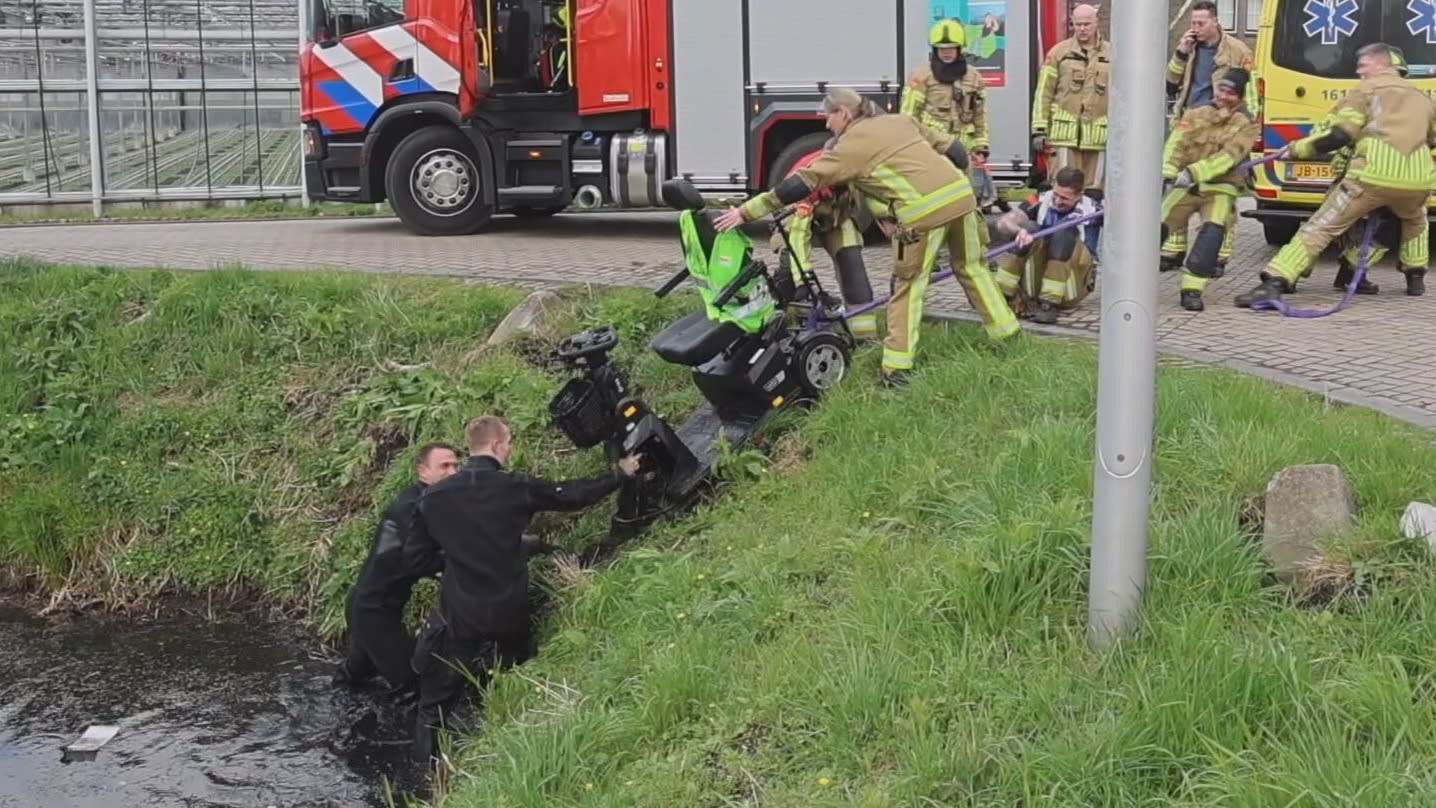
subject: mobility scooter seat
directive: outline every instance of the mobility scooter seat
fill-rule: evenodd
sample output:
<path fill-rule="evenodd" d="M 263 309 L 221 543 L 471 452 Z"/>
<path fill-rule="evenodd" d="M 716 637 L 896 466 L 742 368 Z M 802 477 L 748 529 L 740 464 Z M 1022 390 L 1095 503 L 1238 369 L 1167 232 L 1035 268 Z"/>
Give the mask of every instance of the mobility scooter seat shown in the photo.
<path fill-rule="evenodd" d="M 675 322 L 654 338 L 650 346 L 659 356 L 670 363 L 692 367 L 703 364 L 742 336 L 744 332 L 734 323 L 715 321 L 709 318 L 703 310 L 688 315 Z"/>

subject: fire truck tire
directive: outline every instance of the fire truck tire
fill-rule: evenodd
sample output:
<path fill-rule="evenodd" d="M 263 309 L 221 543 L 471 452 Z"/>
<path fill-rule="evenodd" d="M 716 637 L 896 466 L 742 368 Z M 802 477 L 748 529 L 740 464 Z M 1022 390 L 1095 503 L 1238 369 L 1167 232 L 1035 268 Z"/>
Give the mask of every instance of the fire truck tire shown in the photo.
<path fill-rule="evenodd" d="M 391 153 L 385 171 L 387 197 L 399 218 L 414 231 L 422 235 L 460 235 L 474 233 L 486 226 L 492 218 L 493 210 L 483 199 L 479 161 L 466 137 L 458 129 L 441 125 L 422 128 L 406 136 Z"/>
<path fill-rule="evenodd" d="M 815 151 L 820 151 L 832 135 L 825 130 L 800 136 L 779 152 L 770 165 L 766 177 L 766 186 L 771 187 L 780 182 L 801 158 Z"/>
<path fill-rule="evenodd" d="M 820 150 L 831 136 L 827 131 L 806 134 L 798 138 L 782 150 L 772 162 L 767 178 L 770 187 L 783 179 L 799 159 L 814 151 Z M 867 245 L 886 244 L 888 240 L 866 209 L 858 209 L 855 222 Z"/>

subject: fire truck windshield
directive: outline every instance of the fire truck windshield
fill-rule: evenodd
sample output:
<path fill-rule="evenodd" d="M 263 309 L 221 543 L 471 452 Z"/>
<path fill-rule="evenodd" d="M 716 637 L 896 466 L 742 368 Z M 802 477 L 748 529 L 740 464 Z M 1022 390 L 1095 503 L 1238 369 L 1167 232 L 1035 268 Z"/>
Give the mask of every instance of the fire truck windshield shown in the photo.
<path fill-rule="evenodd" d="M 341 38 L 348 34 L 398 22 L 404 20 L 402 0 L 392 0 L 388 3 L 371 0 L 309 0 L 310 28 L 308 32 L 312 41 L 322 42 Z"/>

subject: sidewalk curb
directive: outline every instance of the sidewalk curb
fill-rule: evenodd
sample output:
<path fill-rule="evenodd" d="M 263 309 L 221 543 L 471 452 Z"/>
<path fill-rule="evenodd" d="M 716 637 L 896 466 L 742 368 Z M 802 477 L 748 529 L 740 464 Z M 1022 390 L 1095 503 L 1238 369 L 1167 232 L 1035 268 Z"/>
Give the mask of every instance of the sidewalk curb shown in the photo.
<path fill-rule="evenodd" d="M 1215 353 L 1180 347 L 1158 340 L 1157 353 L 1189 360 L 1205 365 L 1224 367 L 1241 373 L 1320 395 L 1328 401 L 1373 410 L 1423 429 L 1436 431 L 1436 416 L 1412 407 L 1380 399 L 1341 385 L 1314 381 L 1286 372 L 1268 368 L 1249 362 L 1227 358 Z M 1089 330 L 1057 325 L 1046 325 L 1024 322 L 1022 330 L 1047 336 L 1085 339 L 1095 342 L 1100 335 Z M 932 312 L 924 314 L 924 319 L 932 322 L 981 324 L 981 318 L 974 313 L 960 312 Z"/>

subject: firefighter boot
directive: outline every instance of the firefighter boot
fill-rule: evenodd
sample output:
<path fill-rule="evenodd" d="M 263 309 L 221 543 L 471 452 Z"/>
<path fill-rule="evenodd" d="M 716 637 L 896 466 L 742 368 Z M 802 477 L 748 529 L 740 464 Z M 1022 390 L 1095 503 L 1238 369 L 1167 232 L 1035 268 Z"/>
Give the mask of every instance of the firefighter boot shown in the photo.
<path fill-rule="evenodd" d="M 1164 273 L 1181 269 L 1185 260 L 1185 254 L 1175 255 L 1162 254 L 1160 257 L 1159 271 Z"/>
<path fill-rule="evenodd" d="M 1264 301 L 1279 301 L 1284 293 L 1290 291 L 1288 284 L 1281 278 L 1264 274 L 1262 278 L 1262 283 L 1250 291 L 1237 295 L 1234 300 L 1236 307 L 1250 308 L 1253 303 Z"/>
<path fill-rule="evenodd" d="M 881 373 L 881 386 L 886 389 L 895 389 L 904 386 L 910 381 L 911 371 L 902 370 Z"/>
<path fill-rule="evenodd" d="M 1031 318 L 1035 322 L 1041 324 L 1055 324 L 1058 320 L 1058 309 L 1051 303 L 1044 300 L 1040 300 L 1034 313 Z"/>
<path fill-rule="evenodd" d="M 1344 291 L 1350 284 L 1355 274 L 1355 269 L 1346 258 L 1342 257 L 1339 261 L 1338 271 L 1333 283 L 1333 288 Z M 1356 293 L 1362 295 L 1375 295 L 1379 293 L 1379 286 L 1371 282 L 1364 276 L 1361 282 L 1357 287 Z"/>
<path fill-rule="evenodd" d="M 1423 296 L 1425 291 L 1424 278 L 1427 269 L 1422 268 L 1403 270 L 1406 277 L 1406 294 L 1409 296 Z"/>
<path fill-rule="evenodd" d="M 1204 304 L 1201 292 L 1193 290 L 1182 290 L 1180 293 L 1180 303 L 1183 309 L 1193 312 L 1200 312 L 1204 310 Z"/>

